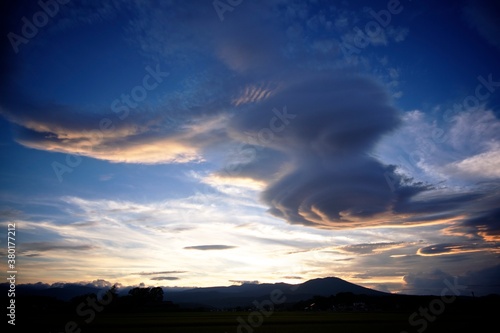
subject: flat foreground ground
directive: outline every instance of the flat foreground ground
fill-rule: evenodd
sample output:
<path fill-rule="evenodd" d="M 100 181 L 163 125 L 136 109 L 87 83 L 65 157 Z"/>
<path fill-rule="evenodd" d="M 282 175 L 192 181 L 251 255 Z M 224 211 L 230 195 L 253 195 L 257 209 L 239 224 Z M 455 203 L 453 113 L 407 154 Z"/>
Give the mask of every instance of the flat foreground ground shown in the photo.
<path fill-rule="evenodd" d="M 302 312 L 275 312 L 266 316 L 248 312 L 158 312 L 156 313 L 128 313 L 124 314 L 108 313 L 98 313 L 92 322 L 86 323 L 76 317 L 72 319 L 57 318 L 55 322 L 53 317 L 48 323 L 46 318 L 33 318 L 38 324 L 38 332 L 65 332 L 65 326 L 68 321 L 74 320 L 77 325 L 70 330 L 76 333 L 81 328 L 81 333 L 90 332 L 95 333 L 134 332 L 141 332 L 154 333 L 158 332 L 181 333 L 286 333 L 305 333 L 382 332 L 424 332 L 473 332 L 480 328 L 484 318 L 476 315 L 443 314 L 437 317 L 431 322 L 422 320 L 412 326 L 409 322 L 409 313 L 374 313 Z"/>

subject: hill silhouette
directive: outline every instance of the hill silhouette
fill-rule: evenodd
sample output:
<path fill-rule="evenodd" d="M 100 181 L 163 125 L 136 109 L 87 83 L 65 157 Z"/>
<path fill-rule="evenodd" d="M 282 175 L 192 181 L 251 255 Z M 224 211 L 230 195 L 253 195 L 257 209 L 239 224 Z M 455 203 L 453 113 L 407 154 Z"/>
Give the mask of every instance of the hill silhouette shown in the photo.
<path fill-rule="evenodd" d="M 244 284 L 236 286 L 218 287 L 198 288 L 166 294 L 166 299 L 182 306 L 192 306 L 197 303 L 200 306 L 205 306 L 218 308 L 223 307 L 230 307 L 245 306 L 250 304 L 255 300 L 262 300 L 269 299 L 272 292 L 277 290 L 285 297 L 287 302 L 295 302 L 317 296 L 329 296 L 344 292 L 360 295 L 379 296 L 388 295 L 387 293 L 363 287 L 335 277 L 313 279 L 297 285 L 283 283 L 263 284 Z"/>
<path fill-rule="evenodd" d="M 224 286 L 197 288 L 186 289 L 164 288 L 165 294 L 164 299 L 178 304 L 182 307 L 228 308 L 249 305 L 255 300 L 263 300 L 268 299 L 273 291 L 278 290 L 286 299 L 287 303 L 300 301 L 317 296 L 328 296 L 343 292 L 347 292 L 357 295 L 380 296 L 389 294 L 360 286 L 335 277 L 328 277 L 309 280 L 300 284 L 274 283 L 267 283 L 259 284 L 245 283 L 241 285 Z M 98 293 L 104 289 L 94 286 L 73 284 L 69 283 L 56 286 L 40 284 L 21 284 L 17 286 L 17 293 L 22 296 L 36 296 L 51 297 L 58 300 L 67 301 L 82 294 Z M 8 285 L 4 283 L 0 285 L 0 290 L 7 290 Z M 119 295 L 126 295 L 130 287 L 124 289 Z"/>

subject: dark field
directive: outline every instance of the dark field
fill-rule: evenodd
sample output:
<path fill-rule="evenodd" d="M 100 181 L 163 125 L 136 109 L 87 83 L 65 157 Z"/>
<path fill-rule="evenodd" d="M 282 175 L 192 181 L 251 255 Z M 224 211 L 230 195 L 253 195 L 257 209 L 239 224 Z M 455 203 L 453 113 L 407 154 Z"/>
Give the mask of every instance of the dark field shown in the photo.
<path fill-rule="evenodd" d="M 332 312 L 274 312 L 269 317 L 253 315 L 249 318 L 250 312 L 151 312 L 149 313 L 129 313 L 125 314 L 111 313 L 99 313 L 92 322 L 88 324 L 80 320 L 74 319 L 76 323 L 70 324 L 61 317 L 40 317 L 31 319 L 31 324 L 35 324 L 38 332 L 72 332 L 76 333 L 93 332 L 153 332 L 190 333 L 198 332 L 215 333 L 228 333 L 233 332 L 240 333 L 266 333 L 285 332 L 294 333 L 371 332 L 425 332 L 474 332 L 485 323 L 485 314 L 444 313 L 435 318 L 433 322 L 426 321 L 427 326 L 423 330 L 425 323 L 421 321 L 411 326 L 409 322 L 409 313 L 377 313 L 355 312 L 346 313 Z"/>

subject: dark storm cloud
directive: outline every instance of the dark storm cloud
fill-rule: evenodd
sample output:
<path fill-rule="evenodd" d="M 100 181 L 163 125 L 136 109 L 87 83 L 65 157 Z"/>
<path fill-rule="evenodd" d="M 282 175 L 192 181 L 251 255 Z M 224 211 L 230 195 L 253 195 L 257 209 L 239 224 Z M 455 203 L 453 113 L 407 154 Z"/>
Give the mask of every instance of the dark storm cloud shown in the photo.
<path fill-rule="evenodd" d="M 210 250 L 224 250 L 236 248 L 236 246 L 222 245 L 200 245 L 196 246 L 192 246 L 184 247 L 184 249 L 191 250 L 201 250 L 205 251 Z"/>

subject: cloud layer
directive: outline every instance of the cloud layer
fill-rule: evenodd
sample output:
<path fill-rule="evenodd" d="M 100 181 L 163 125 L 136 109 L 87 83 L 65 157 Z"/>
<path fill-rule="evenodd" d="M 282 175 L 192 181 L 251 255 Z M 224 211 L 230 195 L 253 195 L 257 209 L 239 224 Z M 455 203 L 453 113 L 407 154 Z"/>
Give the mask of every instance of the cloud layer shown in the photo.
<path fill-rule="evenodd" d="M 413 183 L 396 174 L 393 166 L 384 164 L 371 153 L 380 139 L 396 130 L 401 121 L 399 116 L 384 88 L 368 78 L 345 72 L 334 72 L 329 75 L 314 75 L 303 73 L 300 80 L 284 80 L 290 83 L 265 100 L 249 107 L 241 116 L 235 117 L 231 120 L 230 134 L 233 138 L 243 141 L 248 137 L 254 138 L 253 143 L 263 150 L 263 159 L 259 163 L 260 172 L 256 171 L 255 160 L 242 164 L 236 177 L 251 177 L 267 181 L 268 185 L 262 193 L 262 199 L 270 208 L 271 214 L 293 223 L 332 228 L 349 228 L 388 224 L 400 212 L 396 210 L 418 193 L 429 189 L 422 184 Z M 267 165 L 277 172 L 266 173 Z"/>

